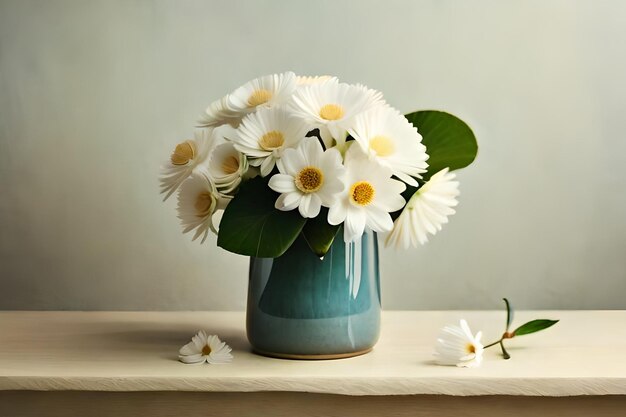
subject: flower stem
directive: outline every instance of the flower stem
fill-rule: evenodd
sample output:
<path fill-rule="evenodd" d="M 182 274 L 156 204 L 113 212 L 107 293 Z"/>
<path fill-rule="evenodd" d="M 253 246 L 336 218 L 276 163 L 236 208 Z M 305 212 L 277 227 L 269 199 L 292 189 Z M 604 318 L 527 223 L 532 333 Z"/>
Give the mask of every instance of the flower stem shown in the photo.
<path fill-rule="evenodd" d="M 501 337 L 500 339 L 483 347 L 485 349 L 494 346 L 498 344 L 502 344 L 502 341 L 506 339 L 510 339 L 514 337 L 515 336 L 515 332 L 510 332 L 506 331 Z"/>
<path fill-rule="evenodd" d="M 500 345 L 504 359 L 506 360 L 510 359 L 510 356 L 506 350 L 502 341 L 500 341 Z"/>
<path fill-rule="evenodd" d="M 499 340 L 484 346 L 483 348 L 485 349 L 496 345 L 500 343 L 501 343 L 502 339 Z"/>

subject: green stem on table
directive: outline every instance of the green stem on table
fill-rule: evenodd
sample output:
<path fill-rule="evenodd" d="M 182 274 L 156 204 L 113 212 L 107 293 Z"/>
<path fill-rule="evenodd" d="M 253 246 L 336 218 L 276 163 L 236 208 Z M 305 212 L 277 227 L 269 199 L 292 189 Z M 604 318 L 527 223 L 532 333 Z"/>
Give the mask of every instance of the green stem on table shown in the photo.
<path fill-rule="evenodd" d="M 500 343 L 500 344 L 503 356 L 505 360 L 511 359 L 510 358 L 510 356 L 506 350 L 501 340 Z"/>
<path fill-rule="evenodd" d="M 487 345 L 483 347 L 485 349 L 491 347 L 500 343 L 504 339 L 500 339 L 500 340 L 494 342 Z"/>
<path fill-rule="evenodd" d="M 513 337 L 512 333 L 506 332 L 505 332 L 500 339 L 494 342 L 484 346 L 483 349 L 487 349 L 488 348 L 499 344 L 501 348 L 503 356 L 506 359 L 510 359 L 510 356 L 506 350 L 503 343 L 503 340 L 508 339 Z"/>
<path fill-rule="evenodd" d="M 500 339 L 483 347 L 485 349 L 494 346 L 498 344 L 502 344 L 502 341 L 506 339 L 510 339 L 514 337 L 515 336 L 515 332 L 510 332 L 506 331 L 501 337 Z"/>

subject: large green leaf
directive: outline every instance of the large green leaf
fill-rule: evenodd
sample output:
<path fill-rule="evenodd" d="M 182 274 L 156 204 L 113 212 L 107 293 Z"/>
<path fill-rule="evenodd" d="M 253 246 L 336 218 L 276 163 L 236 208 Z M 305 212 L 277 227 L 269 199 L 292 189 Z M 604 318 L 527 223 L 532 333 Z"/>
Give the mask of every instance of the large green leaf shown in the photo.
<path fill-rule="evenodd" d="M 423 174 L 424 180 L 428 180 L 434 174 L 447 167 L 451 170 L 455 170 L 468 166 L 476 157 L 478 148 L 475 136 L 469 126 L 464 122 L 451 114 L 440 111 L 426 110 L 408 114 L 404 116 L 416 127 L 423 138 L 422 143 L 426 146 L 426 150 L 429 156 L 427 173 Z"/>
<path fill-rule="evenodd" d="M 328 212 L 328 208 L 322 208 L 320 214 L 316 217 L 308 220 L 302 231 L 303 236 L 310 248 L 317 256 L 322 257 L 327 253 L 331 246 L 340 227 L 340 225 L 335 226 L 331 225 L 327 222 Z"/>
<path fill-rule="evenodd" d="M 306 221 L 297 210 L 287 211 L 279 211 L 273 206 L 278 195 L 268 187 L 267 180 L 259 176 L 244 183 L 234 198 L 227 207 L 221 220 L 217 244 L 221 247 L 232 252 L 249 256 L 269 258 L 274 258 L 283 254 L 291 245 L 300 233 Z"/>

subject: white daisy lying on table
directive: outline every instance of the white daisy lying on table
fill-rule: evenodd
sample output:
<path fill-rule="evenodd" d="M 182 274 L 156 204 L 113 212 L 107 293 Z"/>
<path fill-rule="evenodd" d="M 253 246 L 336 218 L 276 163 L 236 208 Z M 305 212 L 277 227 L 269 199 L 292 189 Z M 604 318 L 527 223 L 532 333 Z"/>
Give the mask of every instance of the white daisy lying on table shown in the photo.
<path fill-rule="evenodd" d="M 437 363 L 441 365 L 455 365 L 459 367 L 477 367 L 482 363 L 483 346 L 480 340 L 483 334 L 480 331 L 474 336 L 465 320 L 460 320 L 460 326 L 447 326 L 442 329 L 440 337 L 437 339 L 436 352 L 435 354 Z"/>
<path fill-rule="evenodd" d="M 190 342 L 183 346 L 179 351 L 179 360 L 184 363 L 189 364 L 198 364 L 206 362 L 210 364 L 218 364 L 229 363 L 233 360 L 232 349 L 226 343 L 221 341 L 217 335 L 209 335 L 204 331 L 199 331 Z"/>

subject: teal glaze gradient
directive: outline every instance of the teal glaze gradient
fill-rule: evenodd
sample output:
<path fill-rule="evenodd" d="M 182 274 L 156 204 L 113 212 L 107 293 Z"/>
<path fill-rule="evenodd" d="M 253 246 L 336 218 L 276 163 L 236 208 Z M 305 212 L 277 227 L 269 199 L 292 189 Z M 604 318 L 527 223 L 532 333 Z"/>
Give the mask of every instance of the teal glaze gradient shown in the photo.
<path fill-rule="evenodd" d="M 247 316 L 247 333 L 249 341 L 256 350 L 270 353 L 304 355 L 322 355 L 348 353 L 362 351 L 373 347 L 379 338 L 381 306 L 377 235 L 372 232 L 366 232 L 358 243 L 344 243 L 341 231 L 323 260 L 314 255 L 301 235 L 285 253 L 279 258 L 251 258 L 250 265 Z"/>

